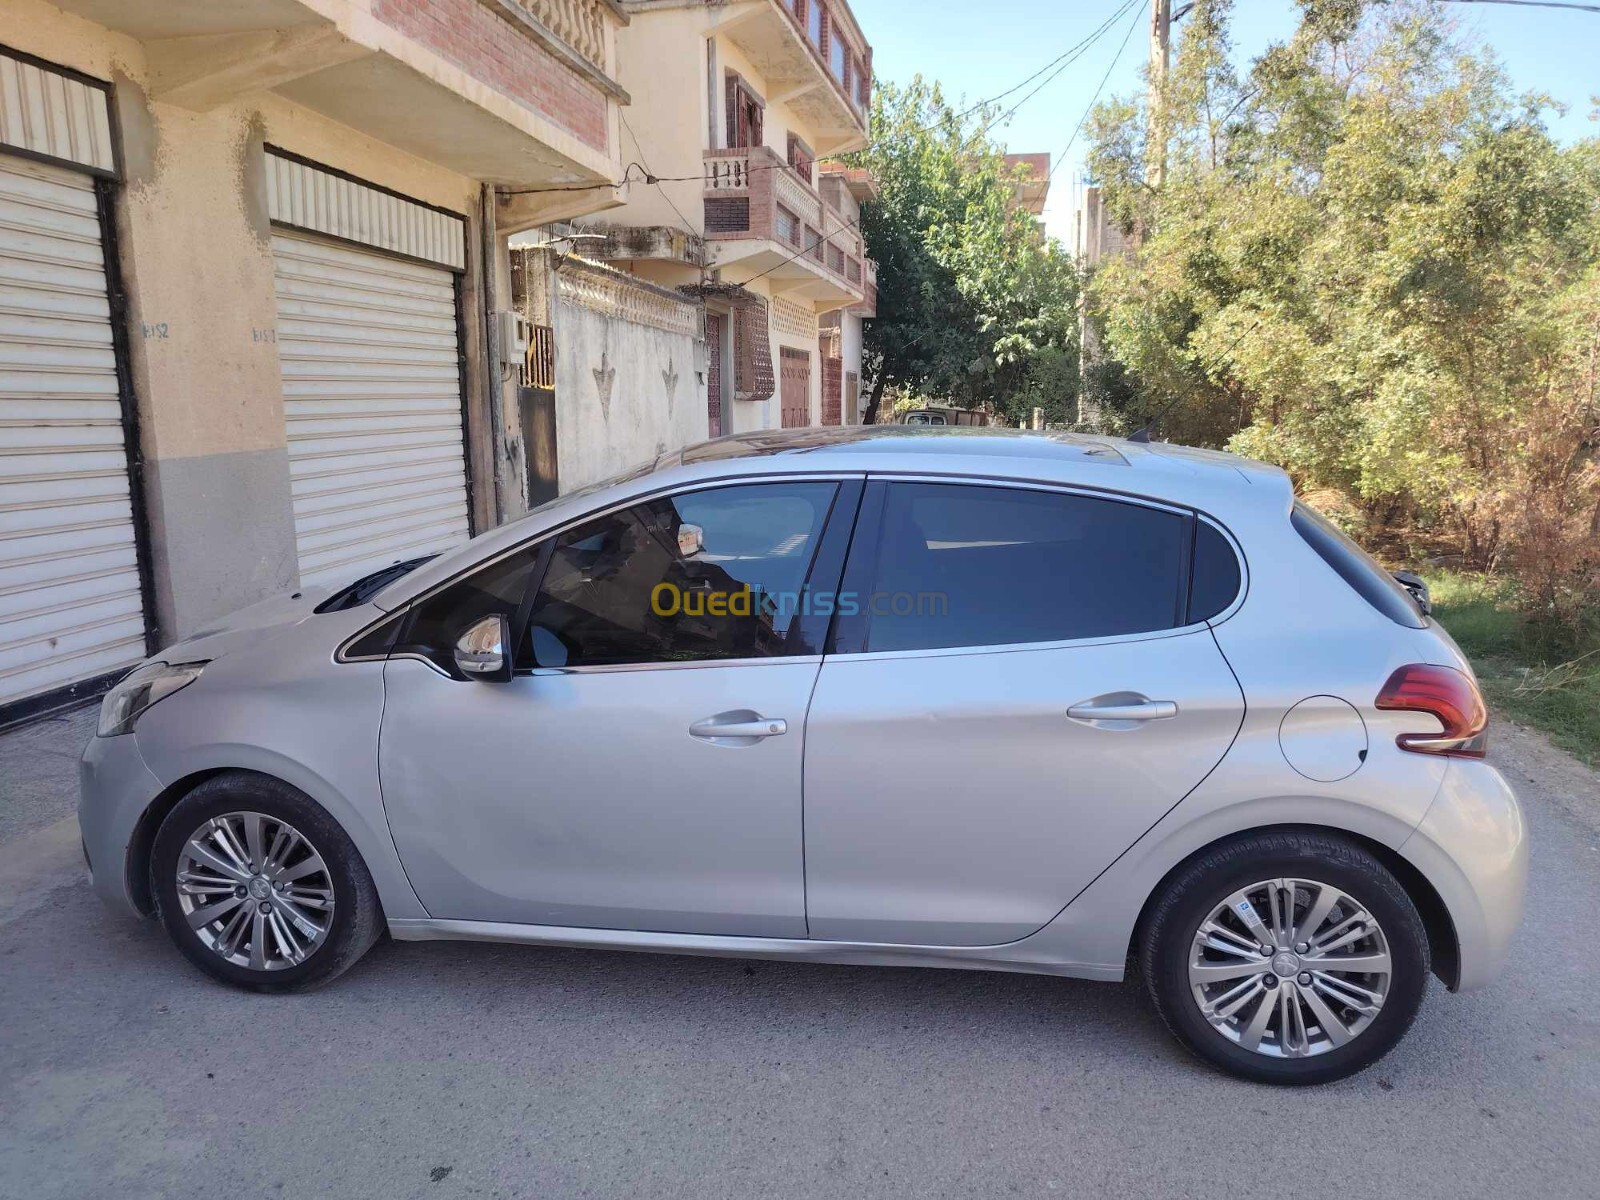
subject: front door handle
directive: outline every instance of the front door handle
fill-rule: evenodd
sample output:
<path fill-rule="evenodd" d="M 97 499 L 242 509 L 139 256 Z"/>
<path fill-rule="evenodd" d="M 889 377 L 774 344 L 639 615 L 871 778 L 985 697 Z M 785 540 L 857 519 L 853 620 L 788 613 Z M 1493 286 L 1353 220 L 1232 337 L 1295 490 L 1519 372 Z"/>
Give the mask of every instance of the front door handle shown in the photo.
<path fill-rule="evenodd" d="M 1170 719 L 1178 715 L 1178 705 L 1173 701 L 1155 700 L 1124 694 L 1116 696 L 1096 698 L 1074 705 L 1067 710 L 1068 718 L 1101 728 L 1114 729 L 1132 729 L 1145 722 Z"/>
<path fill-rule="evenodd" d="M 747 710 L 716 714 L 689 726 L 689 734 L 695 738 L 722 745 L 750 745 L 771 737 L 782 736 L 787 733 L 787 721 L 780 718 L 768 718 Z"/>

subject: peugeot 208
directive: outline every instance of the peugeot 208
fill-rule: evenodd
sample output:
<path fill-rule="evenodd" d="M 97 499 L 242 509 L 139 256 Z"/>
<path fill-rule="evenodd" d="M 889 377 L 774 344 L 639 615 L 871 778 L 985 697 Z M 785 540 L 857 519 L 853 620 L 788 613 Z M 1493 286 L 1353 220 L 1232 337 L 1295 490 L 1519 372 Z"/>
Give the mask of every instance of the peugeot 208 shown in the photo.
<path fill-rule="evenodd" d="M 386 542 L 377 524 L 350 549 L 353 583 L 259 604 L 164 650 L 113 687 L 83 761 L 80 818 L 95 887 L 116 906 L 159 916 L 180 951 L 211 976 L 260 991 L 322 984 L 350 967 L 385 929 L 396 939 L 459 939 L 872 964 L 995 969 L 1114 981 L 1136 968 L 1165 1023 L 1194 1053 L 1235 1074 L 1284 1084 L 1328 1081 L 1365 1067 L 1394 1045 L 1416 1017 L 1430 972 L 1455 991 L 1484 985 L 1499 970 L 1520 915 L 1527 859 L 1524 821 L 1507 783 L 1483 760 L 1487 714 L 1467 661 L 1429 616 L 1422 581 L 1399 582 L 1296 497 L 1283 472 L 1226 455 L 1098 438 L 876 427 L 726 438 L 661 458 L 651 470 L 572 495 L 433 557 Z"/>

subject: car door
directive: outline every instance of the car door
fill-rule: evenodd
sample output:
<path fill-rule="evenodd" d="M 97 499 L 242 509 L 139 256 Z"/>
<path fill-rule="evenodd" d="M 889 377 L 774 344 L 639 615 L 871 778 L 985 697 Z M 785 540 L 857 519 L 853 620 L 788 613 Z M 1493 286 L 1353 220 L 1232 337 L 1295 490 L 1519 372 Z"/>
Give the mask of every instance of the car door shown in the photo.
<path fill-rule="evenodd" d="M 805 712 L 816 677 L 825 628 L 795 600 L 808 588 L 835 589 L 860 483 L 795 479 L 685 490 L 600 514 L 514 553 L 415 603 L 386 665 L 380 772 L 385 808 L 406 873 L 428 912 L 436 918 L 671 932 L 792 937 L 805 935 L 800 787 Z M 460 632 L 488 612 L 507 616 L 516 650 L 514 675 L 507 682 L 470 681 L 454 667 L 450 650 Z M 848 508 L 827 531 L 834 504 Z"/>
<path fill-rule="evenodd" d="M 1224 755 L 1243 719 L 1243 697 L 1203 618 L 1232 604 L 1241 587 L 1240 567 L 1227 538 L 1189 512 L 1124 498 L 1014 485 L 905 480 L 869 483 L 843 584 L 841 615 L 811 703 L 805 765 L 805 843 L 809 927 L 813 938 L 926 945 L 988 945 L 1017 940 L 1039 929 L 1207 774 Z M 1191 588 L 1195 544 L 1208 555 L 1203 586 Z"/>

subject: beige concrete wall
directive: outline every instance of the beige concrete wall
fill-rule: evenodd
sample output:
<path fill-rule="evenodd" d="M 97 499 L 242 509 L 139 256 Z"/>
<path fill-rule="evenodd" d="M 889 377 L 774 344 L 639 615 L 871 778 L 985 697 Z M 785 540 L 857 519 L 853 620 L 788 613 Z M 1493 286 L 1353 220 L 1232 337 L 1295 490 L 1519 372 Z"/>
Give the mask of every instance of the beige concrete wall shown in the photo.
<path fill-rule="evenodd" d="M 230 610 L 295 584 L 297 574 L 276 334 L 276 305 L 261 148 L 268 143 L 475 220 L 478 187 L 473 180 L 445 171 L 265 92 L 201 114 L 147 98 L 148 67 L 140 44 L 35 0 L 0 0 L 7 45 L 111 82 L 125 176 L 117 202 L 118 249 L 128 298 L 129 356 L 138 408 L 160 630 L 168 641 Z M 472 347 L 480 347 L 481 323 L 471 302 L 466 307 Z"/>
<path fill-rule="evenodd" d="M 633 103 L 623 111 L 620 144 L 623 164 L 642 160 L 655 175 L 672 178 L 691 177 L 687 181 L 650 186 L 638 181 L 631 185 L 627 204 L 600 214 L 605 222 L 637 226 L 666 225 L 689 228 L 698 235 L 704 229 L 701 174 L 707 131 L 706 95 L 707 63 L 704 29 L 708 20 L 706 9 L 695 7 L 635 14 L 630 24 L 616 32 L 619 79 L 628 90 Z M 637 181 L 641 173 L 635 168 L 631 177 Z"/>
<path fill-rule="evenodd" d="M 626 204 L 601 215 L 605 222 L 638 226 L 673 225 L 704 233 L 702 170 L 713 119 L 719 132 L 717 145 L 724 145 L 723 81 L 728 70 L 739 73 L 762 97 L 768 97 L 768 79 L 725 37 L 708 33 L 717 10 L 693 6 L 635 13 L 630 25 L 617 32 L 619 75 L 634 101 L 625 111 L 621 143 L 623 163 L 642 159 L 655 175 L 668 178 L 690 177 L 687 181 L 650 186 L 635 182 Z M 817 139 L 786 103 L 775 103 L 767 99 L 763 143 L 785 158 L 791 129 L 814 149 Z M 708 60 L 707 40 L 713 41 L 714 60 Z"/>

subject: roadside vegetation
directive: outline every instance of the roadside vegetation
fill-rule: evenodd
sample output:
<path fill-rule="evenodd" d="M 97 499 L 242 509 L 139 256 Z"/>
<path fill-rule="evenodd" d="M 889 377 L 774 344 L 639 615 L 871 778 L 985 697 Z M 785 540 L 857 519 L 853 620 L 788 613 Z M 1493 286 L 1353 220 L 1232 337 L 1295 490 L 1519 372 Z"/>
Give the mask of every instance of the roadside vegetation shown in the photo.
<path fill-rule="evenodd" d="M 1305 496 L 1391 564 L 1416 568 L 1435 586 L 1441 618 L 1475 662 L 1496 708 L 1600 762 L 1600 135 L 1563 146 L 1545 128 L 1552 99 L 1514 90 L 1488 49 L 1461 36 L 1451 8 L 1424 0 L 1299 0 L 1299 28 L 1241 70 L 1230 40 L 1232 0 L 1197 0 L 1183 20 L 1166 81 L 1095 107 L 1086 126 L 1090 171 L 1127 246 L 1082 279 L 1062 246 L 1039 242 L 995 140 L 1006 114 L 993 107 L 960 112 L 924 80 L 876 89 L 872 146 L 858 157 L 880 180 L 883 198 L 862 219 L 870 254 L 880 263 L 879 316 L 867 326 L 865 349 L 872 413 L 924 400 L 990 409 L 1009 424 L 1040 406 L 1049 422 L 1225 448 L 1284 467 Z M 1079 296 L 1096 351 L 1080 374 Z"/>
<path fill-rule="evenodd" d="M 1600 766 L 1600 635 L 1574 643 L 1558 640 L 1552 643 L 1545 630 L 1522 617 L 1515 582 L 1505 578 L 1423 567 L 1433 595 L 1436 616 L 1472 660 L 1493 713 L 1546 731 L 1553 742 L 1594 766 Z"/>
<path fill-rule="evenodd" d="M 1391 563 L 1415 565 L 1437 588 L 1441 618 L 1480 668 L 1491 697 L 1504 714 L 1533 723 L 1593 759 L 1600 735 L 1600 137 L 1562 146 L 1545 129 L 1550 98 L 1515 92 L 1487 50 L 1462 39 L 1446 6 L 1405 0 L 1302 0 L 1299 30 L 1241 71 L 1234 65 L 1228 0 L 1199 0 L 1184 22 L 1170 77 L 1147 97 L 1105 102 L 1092 116 L 1091 170 L 1134 249 L 1105 262 L 1086 284 L 1088 308 L 1106 355 L 1090 369 L 1088 397 L 1109 429 L 1126 432 L 1156 420 L 1158 437 L 1231 449 L 1285 467 L 1302 491 Z"/>

